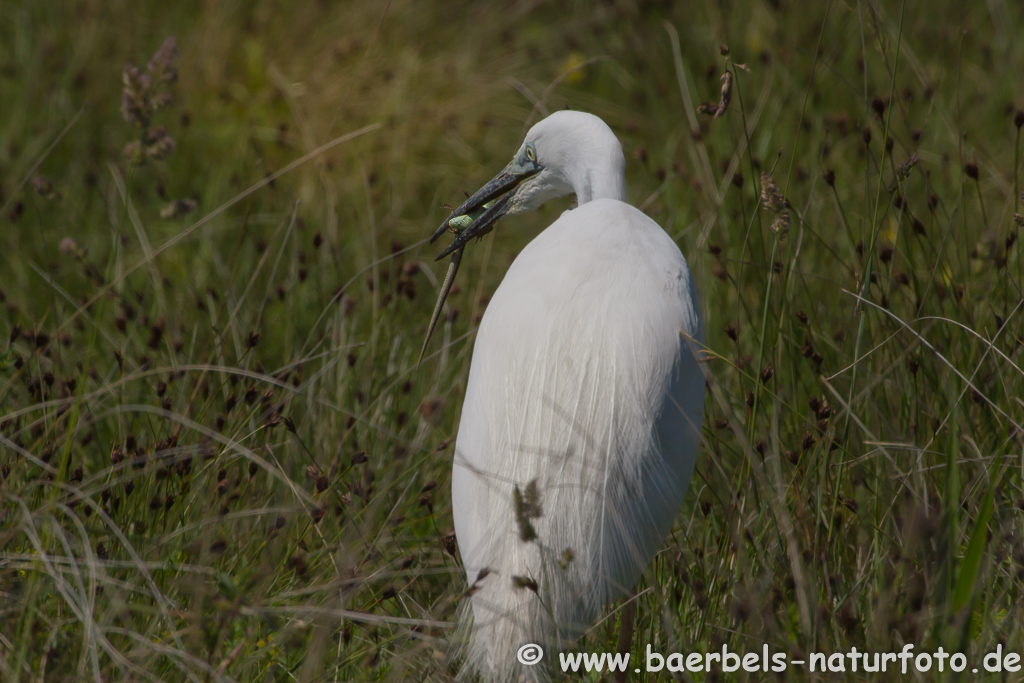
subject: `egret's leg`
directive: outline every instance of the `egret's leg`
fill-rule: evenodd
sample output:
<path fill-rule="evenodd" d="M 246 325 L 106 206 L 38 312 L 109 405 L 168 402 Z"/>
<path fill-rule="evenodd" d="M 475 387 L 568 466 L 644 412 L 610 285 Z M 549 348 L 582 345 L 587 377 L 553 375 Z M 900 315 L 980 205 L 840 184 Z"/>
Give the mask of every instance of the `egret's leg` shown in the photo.
<path fill-rule="evenodd" d="M 622 612 L 620 622 L 620 629 L 617 648 L 617 653 L 622 654 L 629 653 L 631 649 L 635 622 L 636 598 L 636 589 L 634 588 L 629 594 L 622 608 Z M 616 672 L 615 677 L 616 683 L 624 683 L 627 679 L 627 672 L 625 670 Z"/>

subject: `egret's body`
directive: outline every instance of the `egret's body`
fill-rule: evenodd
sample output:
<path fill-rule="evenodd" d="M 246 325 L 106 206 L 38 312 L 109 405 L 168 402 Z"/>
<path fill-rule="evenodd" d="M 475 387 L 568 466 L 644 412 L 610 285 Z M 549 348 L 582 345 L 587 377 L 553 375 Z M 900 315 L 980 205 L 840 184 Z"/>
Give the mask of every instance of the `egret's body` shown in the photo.
<path fill-rule="evenodd" d="M 565 213 L 521 251 L 491 300 L 478 330 L 456 445 L 452 485 L 454 526 L 472 594 L 466 670 L 491 680 L 543 677 L 543 667 L 524 667 L 517 662 L 516 651 L 525 643 L 543 644 L 550 657 L 589 627 L 605 603 L 630 591 L 666 536 L 690 482 L 698 445 L 705 382 L 693 353 L 704 337 L 694 281 L 679 248 L 655 222 L 625 202 L 624 163 L 618 140 L 599 118 L 577 112 L 559 112 L 536 125 L 526 137 L 541 170 L 514 188 L 509 213 L 528 209 L 557 194 L 576 193 L 580 206 Z M 535 480 L 543 514 L 529 520 L 537 538 L 523 541 L 523 516 L 513 504 L 515 487 L 523 490 Z M 524 578 L 535 582 L 538 592 L 522 587 Z"/>

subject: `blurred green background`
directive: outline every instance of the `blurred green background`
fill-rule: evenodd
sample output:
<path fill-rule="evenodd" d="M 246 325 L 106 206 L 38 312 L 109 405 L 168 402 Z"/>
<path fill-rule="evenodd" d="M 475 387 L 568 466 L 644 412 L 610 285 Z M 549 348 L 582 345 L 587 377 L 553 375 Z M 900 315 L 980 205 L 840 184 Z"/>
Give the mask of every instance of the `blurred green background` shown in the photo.
<path fill-rule="evenodd" d="M 916 649 L 962 651 L 975 666 L 997 644 L 1022 652 L 1024 410 L 1021 362 L 1020 132 L 1024 119 L 1024 6 L 1009 2 L 604 2 L 6 2 L 0 8 L 0 677 L 4 680 L 451 680 L 459 666 L 449 654 L 464 581 L 452 543 L 449 491 L 452 448 L 475 325 L 516 251 L 570 205 L 567 199 L 504 222 L 468 252 L 446 314 L 420 370 L 414 368 L 442 270 L 425 240 L 462 198 L 505 165 L 533 122 L 564 106 L 604 117 L 624 143 L 630 198 L 675 238 L 695 271 L 707 328 L 709 391 L 697 472 L 675 530 L 644 577 L 633 653 L 720 650 L 789 652 Z M 178 78 L 154 83 L 142 97 L 169 96 L 143 127 L 122 112 L 126 64 L 140 67 L 130 86 L 139 92 L 153 54 L 173 35 L 162 56 Z M 776 217 L 758 201 L 768 177 L 789 202 L 788 235 L 770 229 Z M 614 650 L 619 610 L 613 605 L 580 648 Z M 718 119 L 697 112 L 700 102 L 718 103 L 724 71 L 734 74 L 729 107 Z"/>

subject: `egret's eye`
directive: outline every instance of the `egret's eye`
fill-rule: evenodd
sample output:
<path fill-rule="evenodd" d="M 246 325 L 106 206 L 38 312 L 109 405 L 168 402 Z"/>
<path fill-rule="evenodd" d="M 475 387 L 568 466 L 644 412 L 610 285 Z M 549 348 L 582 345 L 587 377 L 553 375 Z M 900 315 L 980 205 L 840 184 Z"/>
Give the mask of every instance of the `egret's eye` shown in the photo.
<path fill-rule="evenodd" d="M 525 152 L 526 157 L 528 161 L 532 162 L 536 162 L 536 155 L 534 150 L 531 146 L 527 146 Z"/>

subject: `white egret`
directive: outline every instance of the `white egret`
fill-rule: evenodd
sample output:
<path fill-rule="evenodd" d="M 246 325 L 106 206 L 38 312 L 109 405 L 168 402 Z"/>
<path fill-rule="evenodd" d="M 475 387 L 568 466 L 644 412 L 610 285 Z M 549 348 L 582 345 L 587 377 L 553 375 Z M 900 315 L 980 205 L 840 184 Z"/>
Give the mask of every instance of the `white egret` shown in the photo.
<path fill-rule="evenodd" d="M 460 233 L 444 254 L 455 253 L 442 301 L 468 239 L 489 231 L 500 216 L 531 210 L 551 198 L 575 193 L 579 206 L 562 214 L 518 255 L 489 303 L 477 333 L 455 449 L 452 483 L 454 525 L 472 597 L 463 622 L 468 640 L 463 674 L 496 681 L 545 679 L 545 666 L 524 666 L 516 657 L 521 646 L 531 643 L 545 647 L 549 663 L 593 622 L 606 602 L 628 594 L 668 533 L 688 488 L 698 447 L 706 382 L 694 353 L 704 339 L 695 281 L 679 248 L 658 224 L 626 202 L 623 153 L 617 137 L 600 118 L 578 111 L 559 111 L 533 126 L 510 164 L 447 218 L 435 237 L 450 229 Z"/>

